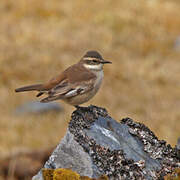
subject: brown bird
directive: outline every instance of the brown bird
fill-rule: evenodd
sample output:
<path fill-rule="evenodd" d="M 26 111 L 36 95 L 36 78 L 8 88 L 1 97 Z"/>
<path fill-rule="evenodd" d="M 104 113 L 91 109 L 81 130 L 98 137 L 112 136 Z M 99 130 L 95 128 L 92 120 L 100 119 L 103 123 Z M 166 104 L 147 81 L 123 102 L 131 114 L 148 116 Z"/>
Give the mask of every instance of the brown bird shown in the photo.
<path fill-rule="evenodd" d="M 48 96 L 40 101 L 40 102 L 45 103 L 56 100 L 60 99 L 76 107 L 81 104 L 86 102 L 90 99 L 96 94 L 99 89 L 103 79 L 103 65 L 111 62 L 103 59 L 101 55 L 96 51 L 88 51 L 81 59 L 78 63 L 73 65 L 68 68 L 63 72 L 50 80 L 46 83 L 42 84 L 37 84 L 23 87 L 15 89 L 15 92 L 32 91 L 39 91 L 38 95 L 37 93 L 37 97 L 38 97 L 44 94 L 47 94 Z"/>

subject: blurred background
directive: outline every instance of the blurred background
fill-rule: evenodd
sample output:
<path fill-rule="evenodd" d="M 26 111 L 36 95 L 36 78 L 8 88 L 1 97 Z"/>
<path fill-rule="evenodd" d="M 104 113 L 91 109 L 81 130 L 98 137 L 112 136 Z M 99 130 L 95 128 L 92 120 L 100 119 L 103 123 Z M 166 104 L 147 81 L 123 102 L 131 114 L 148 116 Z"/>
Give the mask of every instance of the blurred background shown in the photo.
<path fill-rule="evenodd" d="M 16 152 L 23 151 L 40 150 L 55 146 L 65 134 L 72 113 L 75 108 L 58 101 L 56 106 L 61 106 L 59 110 L 46 112 L 40 111 L 34 113 L 32 101 L 36 100 L 36 93 L 32 92 L 16 94 L 13 90 L 18 87 L 35 83 L 45 82 L 79 60 L 87 50 L 96 50 L 100 52 L 104 58 L 114 63 L 105 67 L 105 76 L 103 85 L 97 95 L 84 106 L 91 104 L 106 108 L 111 116 L 118 121 L 125 117 L 129 117 L 148 126 L 159 138 L 166 140 L 168 144 L 175 145 L 180 134 L 180 0 L 141 0 L 137 1 L 127 0 L 112 1 L 108 0 L 103 1 L 93 0 L 90 2 L 80 0 L 74 1 L 56 0 L 52 1 L 36 0 L 3 0 L 0 4 L 0 122 L 0 159 L 9 156 Z"/>

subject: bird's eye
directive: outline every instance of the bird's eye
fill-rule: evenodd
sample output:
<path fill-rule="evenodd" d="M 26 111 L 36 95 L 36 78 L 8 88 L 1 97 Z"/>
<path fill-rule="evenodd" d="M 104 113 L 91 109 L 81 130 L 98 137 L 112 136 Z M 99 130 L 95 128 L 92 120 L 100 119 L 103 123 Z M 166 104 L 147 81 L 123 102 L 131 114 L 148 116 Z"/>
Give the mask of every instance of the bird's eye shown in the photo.
<path fill-rule="evenodd" d="M 97 60 L 93 60 L 94 63 L 97 63 Z"/>

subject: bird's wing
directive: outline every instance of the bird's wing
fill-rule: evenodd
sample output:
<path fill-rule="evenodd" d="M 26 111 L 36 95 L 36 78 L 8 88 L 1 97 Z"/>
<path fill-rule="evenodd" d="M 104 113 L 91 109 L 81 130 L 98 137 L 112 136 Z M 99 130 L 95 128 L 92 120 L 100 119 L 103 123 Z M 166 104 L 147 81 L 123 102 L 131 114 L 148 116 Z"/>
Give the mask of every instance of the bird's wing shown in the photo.
<path fill-rule="evenodd" d="M 43 85 L 42 89 L 40 90 L 45 91 L 49 91 L 58 85 L 62 84 L 60 85 L 63 86 L 66 81 L 66 77 L 67 78 L 64 73 L 64 72 L 56 76 Z"/>
<path fill-rule="evenodd" d="M 70 97 L 74 96 L 78 94 L 82 94 L 92 89 L 94 84 L 94 77 L 90 78 L 86 76 L 88 75 L 85 73 L 80 74 L 82 75 L 83 79 L 80 80 L 82 81 L 75 81 L 71 82 L 71 78 L 69 78 L 65 79 L 49 91 L 48 90 L 48 94 L 51 96 L 62 95 L 65 97 Z"/>
<path fill-rule="evenodd" d="M 73 66 L 72 66 L 65 71 L 64 72 L 64 78 L 56 85 L 48 91 L 49 96 L 41 101 L 42 102 L 47 102 L 58 99 L 68 98 L 81 94 L 85 93 L 93 89 L 94 85 L 94 81 L 96 78 L 96 76 L 92 73 L 85 69 L 81 69 L 84 67 L 80 67 L 75 65 Z"/>
<path fill-rule="evenodd" d="M 41 102 L 45 103 L 48 102 L 53 101 L 58 99 L 62 99 L 74 97 L 74 96 L 85 93 L 93 89 L 93 85 L 92 83 L 87 86 L 79 86 L 72 88 L 68 88 L 67 86 L 67 90 L 65 87 L 62 91 L 62 88 L 60 92 L 59 90 L 52 92 L 54 93 L 49 93 L 49 96 L 41 100 Z"/>

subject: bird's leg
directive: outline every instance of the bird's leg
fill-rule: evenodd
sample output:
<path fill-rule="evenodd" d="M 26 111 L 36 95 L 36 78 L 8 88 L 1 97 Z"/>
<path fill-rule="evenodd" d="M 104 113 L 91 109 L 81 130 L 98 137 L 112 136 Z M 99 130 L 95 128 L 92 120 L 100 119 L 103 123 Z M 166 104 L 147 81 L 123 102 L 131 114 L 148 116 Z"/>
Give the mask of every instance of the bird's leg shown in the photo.
<path fill-rule="evenodd" d="M 75 108 L 78 110 L 82 110 L 86 111 L 90 108 L 88 107 L 84 107 L 77 105 L 75 105 Z"/>
<path fill-rule="evenodd" d="M 88 107 L 84 107 L 77 105 L 75 105 L 75 108 L 78 110 L 83 110 Z"/>
<path fill-rule="evenodd" d="M 77 109 L 78 109 L 82 108 L 78 105 L 73 106 Z"/>
<path fill-rule="evenodd" d="M 73 106 L 76 108 L 76 113 L 84 118 L 81 110 L 81 107 L 78 105 Z"/>

